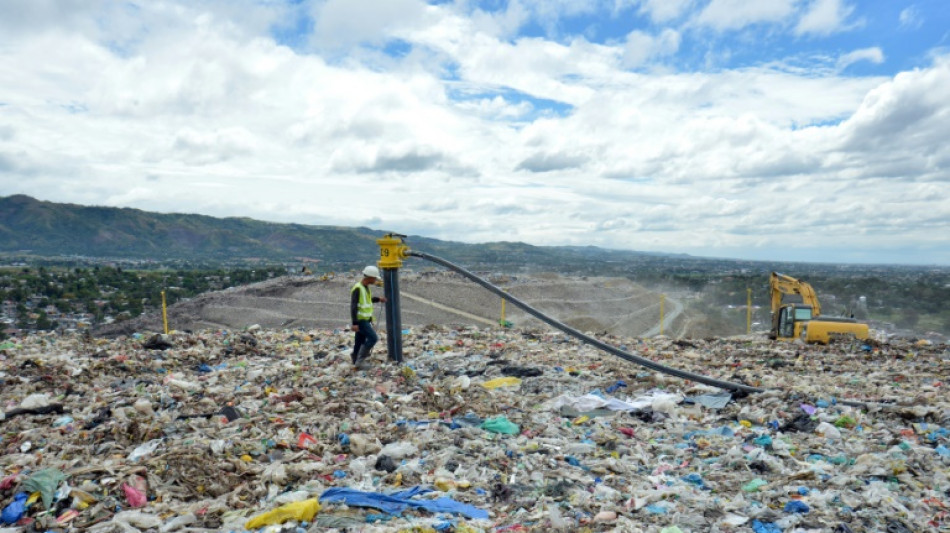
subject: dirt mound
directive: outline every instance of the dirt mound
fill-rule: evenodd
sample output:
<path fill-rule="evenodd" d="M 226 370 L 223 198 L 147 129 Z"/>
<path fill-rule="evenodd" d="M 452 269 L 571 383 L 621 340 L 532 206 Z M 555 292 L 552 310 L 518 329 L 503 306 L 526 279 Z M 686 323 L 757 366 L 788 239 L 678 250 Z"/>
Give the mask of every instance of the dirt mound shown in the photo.
<path fill-rule="evenodd" d="M 206 294 L 170 307 L 167 312 L 170 327 L 177 330 L 222 329 L 240 329 L 255 323 L 267 328 L 342 328 L 349 324 L 349 289 L 356 280 L 354 275 L 319 278 L 311 276 L 286 276 L 255 284 Z M 580 330 L 626 336 L 641 336 L 657 327 L 659 319 L 659 295 L 623 278 L 573 278 L 548 275 L 541 277 L 506 277 L 498 284 L 514 296 L 550 316 Z M 428 325 L 495 325 L 501 319 L 501 299 L 478 285 L 450 272 L 401 273 L 400 278 L 401 318 L 403 327 L 420 327 Z M 128 321 L 102 327 L 95 333 L 105 336 L 128 334 L 138 331 L 158 331 L 162 329 L 161 315 L 154 314 Z M 532 327 L 541 325 L 540 321 L 508 302 L 505 307 L 505 319 L 518 326 Z M 383 305 L 376 305 L 377 323 L 385 326 L 385 311 Z M 382 288 L 375 288 L 374 294 L 382 295 Z"/>

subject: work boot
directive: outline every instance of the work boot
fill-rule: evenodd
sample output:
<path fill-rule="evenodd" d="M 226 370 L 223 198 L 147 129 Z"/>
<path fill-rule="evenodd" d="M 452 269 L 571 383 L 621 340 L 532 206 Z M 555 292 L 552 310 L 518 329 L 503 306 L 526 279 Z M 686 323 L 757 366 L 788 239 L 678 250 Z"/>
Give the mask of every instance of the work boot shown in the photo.
<path fill-rule="evenodd" d="M 360 349 L 357 355 L 354 363 L 357 368 L 365 368 L 366 364 L 371 355 L 373 348 L 363 345 Z"/>

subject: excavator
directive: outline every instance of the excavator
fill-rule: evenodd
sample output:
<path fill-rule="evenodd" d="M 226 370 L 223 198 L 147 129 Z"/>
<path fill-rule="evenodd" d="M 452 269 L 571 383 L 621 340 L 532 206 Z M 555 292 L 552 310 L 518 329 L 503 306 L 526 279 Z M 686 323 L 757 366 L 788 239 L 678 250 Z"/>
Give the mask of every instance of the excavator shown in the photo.
<path fill-rule="evenodd" d="M 868 339 L 869 331 L 868 325 L 857 321 L 852 318 L 836 317 L 821 317 L 821 308 L 816 293 L 810 284 L 780 273 L 772 272 L 770 276 L 771 308 L 772 325 L 769 338 L 785 341 L 801 339 L 807 343 L 826 344 L 839 337 L 853 337 L 860 340 Z M 802 303 L 783 303 L 784 295 L 800 295 Z"/>

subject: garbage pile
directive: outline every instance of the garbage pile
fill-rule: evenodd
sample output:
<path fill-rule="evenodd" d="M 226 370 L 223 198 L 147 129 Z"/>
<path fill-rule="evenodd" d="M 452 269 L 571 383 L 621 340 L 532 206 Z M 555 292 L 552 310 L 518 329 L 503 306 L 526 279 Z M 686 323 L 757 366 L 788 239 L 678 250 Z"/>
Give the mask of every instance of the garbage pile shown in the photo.
<path fill-rule="evenodd" d="M 395 531 L 498 532 L 515 531 L 746 532 L 949 531 L 950 523 L 950 399 L 945 381 L 950 374 L 950 347 L 926 342 L 856 343 L 819 347 L 749 338 L 694 340 L 602 338 L 606 342 L 669 366 L 767 389 L 766 393 L 743 396 L 648 371 L 549 330 L 430 327 L 403 331 L 404 363 L 385 363 L 385 337 L 369 370 L 355 370 L 349 361 L 352 334 L 343 330 L 213 330 L 157 336 L 141 333 L 110 340 L 78 335 L 39 334 L 0 343 L 0 532 L 271 531 Z"/>

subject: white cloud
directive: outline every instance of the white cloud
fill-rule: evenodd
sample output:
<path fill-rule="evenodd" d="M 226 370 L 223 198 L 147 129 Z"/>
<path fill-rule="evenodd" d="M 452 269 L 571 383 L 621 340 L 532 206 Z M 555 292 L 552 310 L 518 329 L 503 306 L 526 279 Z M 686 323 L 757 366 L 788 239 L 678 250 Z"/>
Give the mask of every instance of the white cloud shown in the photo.
<path fill-rule="evenodd" d="M 853 5 L 849 5 L 846 0 L 813 0 L 799 21 L 794 32 L 799 35 L 809 34 L 823 36 L 848 29 L 847 19 L 855 9 Z"/>
<path fill-rule="evenodd" d="M 665 23 L 677 19 L 689 10 L 694 3 L 694 0 L 641 0 L 639 12 L 643 14 L 647 14 L 654 23 Z"/>
<path fill-rule="evenodd" d="M 899 18 L 900 26 L 906 29 L 916 29 L 921 27 L 923 23 L 923 18 L 917 6 L 911 5 L 900 12 Z"/>
<path fill-rule="evenodd" d="M 353 30 L 350 44 L 404 38 L 419 55 L 402 58 L 360 55 L 339 47 L 330 58 L 277 45 L 262 26 L 226 2 L 176 3 L 143 3 L 138 19 L 149 31 L 101 30 L 96 17 L 111 17 L 105 6 L 87 13 L 79 3 L 63 5 L 68 14 L 24 15 L 17 20 L 57 31 L 0 32 L 0 194 L 19 192 L 54 200 L 309 223 L 360 224 L 454 240 L 521 240 L 537 244 L 589 244 L 618 248 L 715 253 L 780 249 L 788 242 L 808 242 L 826 250 L 841 246 L 836 236 L 847 233 L 857 249 L 884 251 L 913 243 L 934 247 L 950 232 L 950 205 L 945 201 L 950 175 L 950 97 L 950 58 L 890 77 L 842 76 L 824 61 L 822 69 L 756 66 L 709 71 L 629 70 L 688 52 L 689 28 L 630 29 L 622 42 L 599 44 L 578 38 L 564 42 L 509 33 L 542 8 L 537 2 L 492 13 L 466 9 L 463 3 L 432 5 L 409 2 L 405 13 L 393 13 L 391 25 L 376 11 L 361 20 L 344 4 L 323 3 L 317 14 Z M 706 7 L 707 25 L 723 30 L 769 21 L 793 30 L 797 8 L 815 3 L 714 1 Z M 840 70 L 857 61 L 883 62 L 883 51 L 868 47 L 840 56 Z M 817 231 L 802 237 L 800 221 L 804 211 Z M 129 43 L 120 50 L 109 44 L 108 35 L 119 35 Z M 276 7 L 264 13 L 273 22 L 286 12 Z M 546 99 L 566 108 L 545 113 Z M 364 201 L 351 202 L 356 190 Z"/>
<path fill-rule="evenodd" d="M 876 162 L 890 161 L 916 162 L 918 177 L 950 182 L 950 146 L 940 140 L 950 138 L 950 100 L 943 89 L 950 85 L 950 58 L 943 57 L 932 67 L 924 70 L 904 72 L 869 92 L 853 115 L 841 125 L 843 146 L 850 151 L 856 151 Z"/>
<path fill-rule="evenodd" d="M 389 0 L 382 2 L 375 0 L 329 0 L 315 6 L 313 16 L 316 22 L 313 37 L 314 44 L 321 48 L 338 49 L 346 49 L 356 44 L 367 42 L 376 44 L 384 41 L 390 37 L 399 35 L 408 28 L 417 27 L 421 24 L 427 10 L 427 4 L 421 0 Z"/>
<path fill-rule="evenodd" d="M 6 0 L 0 10 L 0 28 L 6 34 L 37 33 L 52 29 L 61 30 L 72 27 L 76 30 L 84 30 L 88 31 L 94 29 L 94 16 L 102 11 L 109 3 L 105 0 L 92 0 L 88 1 L 76 0 L 68 1 L 46 0 Z"/>
<path fill-rule="evenodd" d="M 838 71 L 842 70 L 855 63 L 862 61 L 866 61 L 877 64 L 883 63 L 885 59 L 883 51 L 877 47 L 871 47 L 852 51 L 839 57 L 836 64 Z"/>
<path fill-rule="evenodd" d="M 754 1 L 740 0 L 713 0 L 696 16 L 696 21 L 699 25 L 708 26 L 720 31 L 740 29 L 753 24 L 781 22 L 794 14 L 796 6 L 799 0 L 758 0 Z"/>
<path fill-rule="evenodd" d="M 470 17 L 475 30 L 503 39 L 507 39 L 516 35 L 518 30 L 530 19 L 530 12 L 517 0 L 512 0 L 503 12 L 488 12 L 480 10 L 475 10 Z"/>
<path fill-rule="evenodd" d="M 638 30 L 633 31 L 627 36 L 624 48 L 623 65 L 628 68 L 640 67 L 655 58 L 671 56 L 678 51 L 681 40 L 680 34 L 672 29 L 664 29 L 659 35 L 653 36 Z"/>
<path fill-rule="evenodd" d="M 600 5 L 600 0 L 520 0 L 521 4 L 533 14 L 533 18 L 543 27 L 547 28 L 549 35 L 555 35 L 558 24 L 561 18 L 593 13 Z"/>

